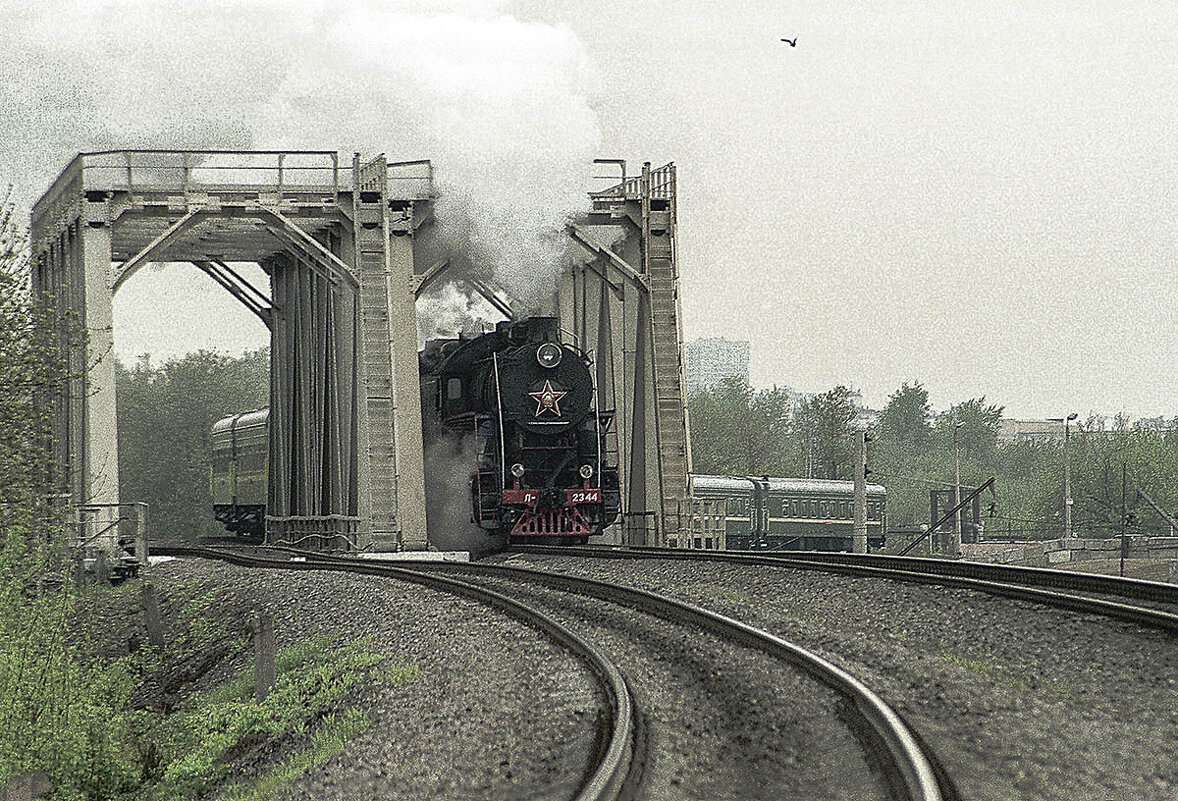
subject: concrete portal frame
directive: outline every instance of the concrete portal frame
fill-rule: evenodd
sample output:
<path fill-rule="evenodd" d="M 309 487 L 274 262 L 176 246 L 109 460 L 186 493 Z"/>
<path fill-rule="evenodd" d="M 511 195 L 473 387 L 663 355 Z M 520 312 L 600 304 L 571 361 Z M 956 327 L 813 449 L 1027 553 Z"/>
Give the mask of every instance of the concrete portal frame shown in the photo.
<path fill-rule="evenodd" d="M 688 526 L 690 454 L 682 360 L 682 340 L 676 249 L 676 171 L 673 163 L 654 170 L 647 162 L 638 176 L 626 177 L 624 161 L 599 161 L 621 167 L 618 184 L 590 195 L 592 210 L 569 224 L 568 233 L 582 255 L 561 279 L 558 295 L 561 321 L 584 350 L 594 352 L 601 408 L 614 408 L 623 503 L 622 544 L 658 546 L 675 545 Z"/>
<path fill-rule="evenodd" d="M 179 151 L 137 150 L 78 154 L 35 206 L 32 215 L 33 287 L 56 319 L 59 344 L 70 369 L 54 399 L 56 460 L 63 490 L 78 509 L 119 503 L 112 299 L 119 286 L 149 262 L 190 262 L 210 276 L 271 328 L 270 464 L 266 541 L 332 549 L 418 550 L 427 547 L 413 285 L 415 242 L 418 229 L 432 218 L 432 168 L 427 161 L 389 163 L 382 156 L 341 169 L 338 153 L 327 151 Z M 256 261 L 270 275 L 270 295 L 244 281 L 231 264 Z M 116 535 L 111 530 L 98 545 L 112 551 Z"/>

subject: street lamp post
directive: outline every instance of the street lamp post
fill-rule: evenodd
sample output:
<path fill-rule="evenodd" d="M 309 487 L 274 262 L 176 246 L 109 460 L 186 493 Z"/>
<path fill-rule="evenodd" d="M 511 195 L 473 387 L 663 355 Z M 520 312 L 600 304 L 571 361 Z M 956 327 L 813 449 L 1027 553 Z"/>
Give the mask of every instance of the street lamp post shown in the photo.
<path fill-rule="evenodd" d="M 954 491 L 953 505 L 961 504 L 961 489 L 959 461 L 958 432 L 964 424 L 964 421 L 955 423 L 953 431 L 954 463 L 955 470 Z M 962 509 L 958 509 L 954 516 L 953 539 L 952 556 L 957 557 L 961 556 L 961 543 L 962 539 L 961 524 Z"/>
<path fill-rule="evenodd" d="M 1071 495 L 1070 460 L 1070 422 L 1078 418 L 1078 413 L 1070 413 L 1065 419 L 1065 430 L 1064 453 L 1065 460 L 1064 469 L 1064 517 L 1065 539 L 1073 538 L 1072 521 L 1072 511 L 1073 501 Z"/>

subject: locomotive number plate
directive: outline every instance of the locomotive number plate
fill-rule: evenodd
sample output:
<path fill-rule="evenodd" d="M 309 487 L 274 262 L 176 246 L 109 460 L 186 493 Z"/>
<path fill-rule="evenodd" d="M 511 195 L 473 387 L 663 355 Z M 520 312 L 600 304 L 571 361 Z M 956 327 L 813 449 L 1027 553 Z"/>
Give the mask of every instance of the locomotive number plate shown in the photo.
<path fill-rule="evenodd" d="M 600 502 L 600 490 L 596 488 L 592 489 L 586 489 L 576 490 L 566 489 L 566 493 L 568 498 L 568 502 L 573 504 L 582 503 L 596 503 Z"/>

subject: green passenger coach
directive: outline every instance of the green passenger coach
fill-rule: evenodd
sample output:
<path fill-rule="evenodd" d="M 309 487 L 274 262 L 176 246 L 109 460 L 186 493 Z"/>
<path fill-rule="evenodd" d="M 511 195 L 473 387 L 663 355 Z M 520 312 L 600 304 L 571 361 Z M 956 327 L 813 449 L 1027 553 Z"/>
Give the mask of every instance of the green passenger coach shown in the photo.
<path fill-rule="evenodd" d="M 694 475 L 692 479 L 692 496 L 698 500 L 723 500 L 725 508 L 725 548 L 729 550 L 767 549 L 773 550 L 847 551 L 852 550 L 853 482 L 809 478 L 750 477 Z M 886 526 L 886 490 L 881 484 L 867 483 L 867 531 L 869 547 L 878 548 L 884 546 Z"/>
<path fill-rule="evenodd" d="M 269 444 L 268 431 L 268 409 L 264 408 L 227 417 L 214 424 L 211 436 L 210 490 L 213 498 L 214 516 L 227 530 L 261 539 L 264 532 L 267 489 Z"/>

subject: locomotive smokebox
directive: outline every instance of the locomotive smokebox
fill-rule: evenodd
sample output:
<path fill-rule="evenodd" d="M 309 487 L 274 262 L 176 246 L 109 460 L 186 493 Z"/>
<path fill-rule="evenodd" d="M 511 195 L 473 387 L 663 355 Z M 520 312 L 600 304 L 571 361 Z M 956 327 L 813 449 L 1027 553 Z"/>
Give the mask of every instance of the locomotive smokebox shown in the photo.
<path fill-rule="evenodd" d="M 577 347 L 561 342 L 557 318 L 539 317 L 500 323 L 494 331 L 475 338 L 430 341 L 420 355 L 423 392 L 432 392 L 435 420 L 462 438 L 473 438 L 473 456 L 469 481 L 472 518 L 479 527 L 491 533 L 506 533 L 513 539 L 526 537 L 583 542 L 617 519 L 619 495 L 615 451 L 604 443 L 613 415 L 596 408 L 596 394 L 589 360 Z"/>

